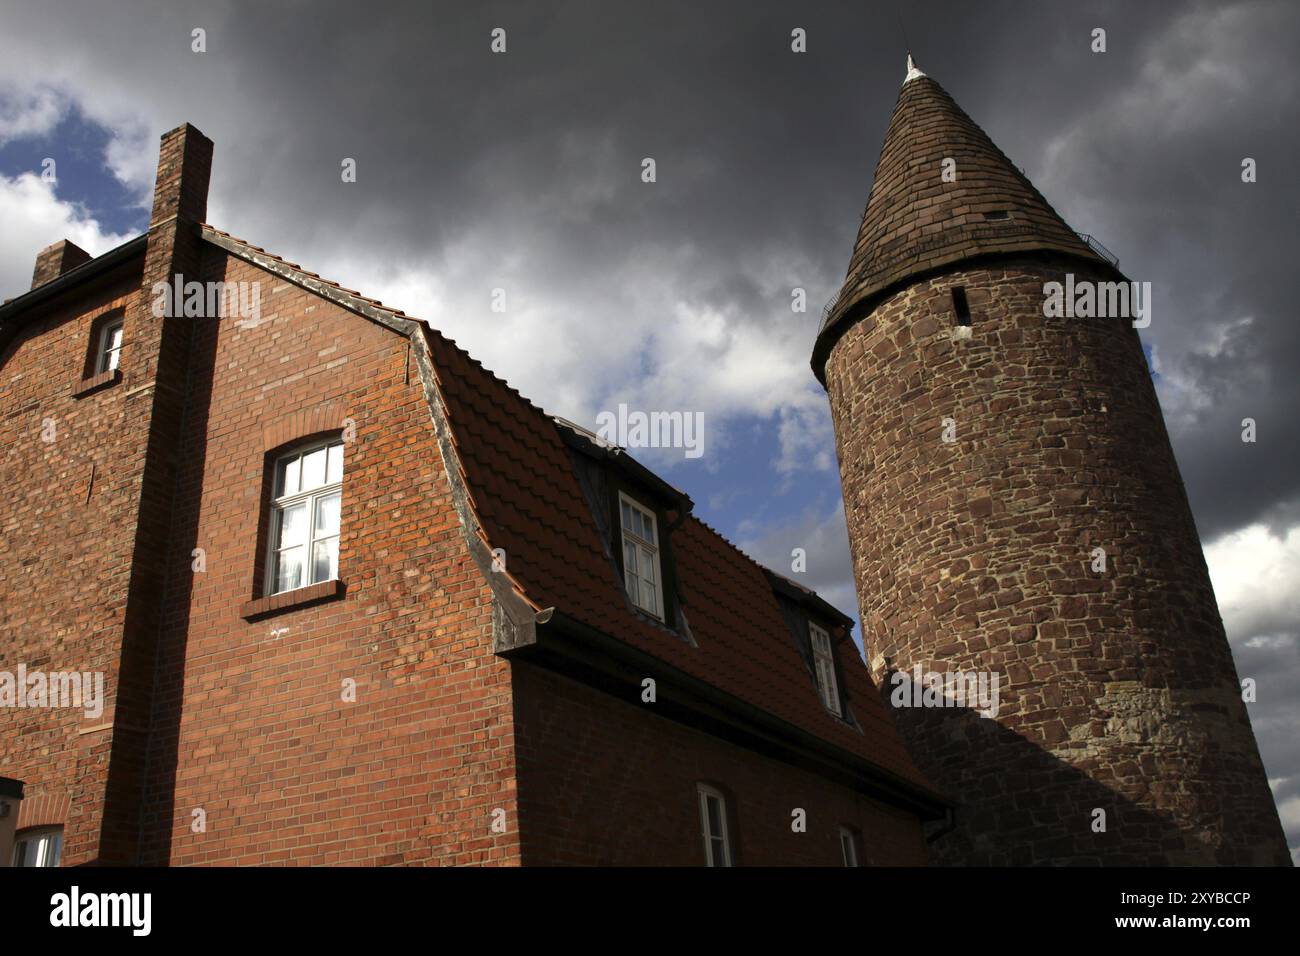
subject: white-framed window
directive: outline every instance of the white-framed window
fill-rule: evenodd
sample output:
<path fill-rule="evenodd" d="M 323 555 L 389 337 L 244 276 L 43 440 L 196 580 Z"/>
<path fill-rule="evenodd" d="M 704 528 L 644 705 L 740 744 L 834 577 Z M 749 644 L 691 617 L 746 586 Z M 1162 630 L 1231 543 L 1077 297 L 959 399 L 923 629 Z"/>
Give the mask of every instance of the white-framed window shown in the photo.
<path fill-rule="evenodd" d="M 856 832 L 848 827 L 840 826 L 839 833 L 844 867 L 859 867 Z"/>
<path fill-rule="evenodd" d="M 826 708 L 837 716 L 841 716 L 840 700 L 835 673 L 834 660 L 829 633 L 817 624 L 809 621 L 809 629 L 818 691 Z"/>
<path fill-rule="evenodd" d="M 60 863 L 63 833 L 61 827 L 34 829 L 18 833 L 15 840 L 12 864 L 15 867 L 58 867 Z"/>
<path fill-rule="evenodd" d="M 706 864 L 711 867 L 732 867 L 732 858 L 729 843 L 726 804 L 723 794 L 717 790 L 705 784 L 697 784 L 700 817 Z"/>
<path fill-rule="evenodd" d="M 623 549 L 623 564 L 626 589 L 633 604 L 659 619 L 664 620 L 657 526 L 654 513 L 620 491 L 621 534 Z"/>
<path fill-rule="evenodd" d="M 272 493 L 266 595 L 274 594 L 337 578 L 343 467 L 343 442 L 338 438 L 298 448 L 276 460 Z"/>
<path fill-rule="evenodd" d="M 95 375 L 117 369 L 119 364 L 124 322 L 121 316 L 105 323 L 100 331 L 96 354 Z"/>

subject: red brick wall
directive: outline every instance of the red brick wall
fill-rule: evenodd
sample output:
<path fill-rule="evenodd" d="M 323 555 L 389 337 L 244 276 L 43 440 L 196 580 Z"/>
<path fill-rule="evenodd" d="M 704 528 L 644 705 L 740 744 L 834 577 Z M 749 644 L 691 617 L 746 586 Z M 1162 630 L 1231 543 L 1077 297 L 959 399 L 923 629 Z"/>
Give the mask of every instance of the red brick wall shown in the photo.
<path fill-rule="evenodd" d="M 144 862 L 260 864 L 510 863 L 518 861 L 509 667 L 492 653 L 489 590 L 468 554 L 451 504 L 450 489 L 406 338 L 210 246 L 204 253 L 204 279 L 261 283 L 262 323 L 242 329 L 236 320 L 199 320 L 195 328 L 168 567 L 167 596 L 144 816 Z M 315 431 L 325 418 L 341 429 L 344 417 L 355 420 L 356 439 L 345 447 L 340 575 L 347 588 L 344 598 L 247 622 L 239 608 L 254 596 L 266 455 L 296 431 Z M 491 833 L 492 810 L 505 809 L 507 833 Z M 205 549 L 206 572 L 191 573 L 192 549 Z M 343 679 L 356 680 L 356 703 L 341 701 Z M 206 812 L 206 833 L 191 832 L 195 808 Z"/>
<path fill-rule="evenodd" d="M 846 787 L 652 714 L 653 704 L 628 703 L 527 663 L 513 664 L 523 861 L 527 865 L 700 865 L 704 863 L 696 785 L 706 781 L 726 794 L 737 865 L 842 865 L 838 827 L 846 824 L 860 831 L 864 865 L 923 865 L 927 854 L 920 824 L 914 816 L 875 802 Z M 793 833 L 791 812 L 796 808 L 807 810 L 807 832 Z"/>
<path fill-rule="evenodd" d="M 0 349 L 0 487 L 5 488 L 0 522 L 0 669 L 14 673 L 21 662 L 31 671 L 102 671 L 107 702 L 103 716 L 88 719 L 81 710 L 0 708 L 0 773 L 26 782 L 26 805 L 66 807 L 64 863 L 75 864 L 95 859 L 98 854 L 118 672 L 137 500 L 136 489 L 144 438 L 124 425 L 131 413 L 122 381 L 76 399 L 74 391 L 83 374 L 95 320 L 116 309 L 131 310 L 139 294 L 139 263 L 106 283 L 82 288 L 76 301 L 59 303 L 18 331 L 16 337 Z M 53 419 L 55 441 L 42 441 L 43 421 Z M 129 345 L 123 351 L 124 364 L 132 359 Z"/>

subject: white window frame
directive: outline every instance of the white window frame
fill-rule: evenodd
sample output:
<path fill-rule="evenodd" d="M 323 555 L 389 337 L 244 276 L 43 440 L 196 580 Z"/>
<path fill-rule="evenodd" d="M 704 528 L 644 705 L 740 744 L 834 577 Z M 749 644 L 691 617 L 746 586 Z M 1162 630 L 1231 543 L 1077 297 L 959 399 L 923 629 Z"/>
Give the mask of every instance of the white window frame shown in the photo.
<path fill-rule="evenodd" d="M 100 374 L 117 369 L 120 362 L 120 354 L 123 340 L 124 316 L 119 316 L 105 323 L 99 333 L 96 352 L 95 369 L 95 374 Z M 118 333 L 116 346 L 112 346 L 112 337 L 114 332 Z"/>
<path fill-rule="evenodd" d="M 265 574 L 264 594 L 268 597 L 338 578 L 338 542 L 341 538 L 342 486 L 345 468 L 344 443 L 341 438 L 330 438 L 298 446 L 277 458 L 273 465 L 271 498 L 269 504 L 271 509 Z M 305 504 L 306 535 L 303 544 L 289 547 L 302 547 L 304 556 L 299 584 L 281 590 L 278 586 L 280 552 L 289 548 L 281 547 L 282 517 L 285 510 L 299 504 Z M 325 476 L 328 480 L 330 449 L 337 446 L 340 450 L 339 474 L 337 480 L 307 489 L 301 488 L 300 477 L 298 490 L 290 494 L 282 494 L 280 485 L 282 468 L 286 463 L 296 459 L 296 465 L 300 470 L 302 458 L 323 448 L 326 452 Z M 338 532 L 317 536 L 316 521 L 316 509 L 319 501 L 337 493 L 340 500 L 340 519 Z M 335 540 L 335 574 L 331 577 L 313 581 L 315 544 Z"/>
<path fill-rule="evenodd" d="M 731 867 L 733 863 L 730 842 L 726 798 L 720 791 L 706 784 L 697 784 L 698 805 L 700 816 L 701 832 L 706 865 L 710 867 L 715 866 L 713 849 L 715 843 L 721 847 L 722 867 Z M 717 800 L 721 830 L 718 834 L 711 832 L 708 804 L 708 800 Z"/>
<path fill-rule="evenodd" d="M 859 867 L 857 840 L 857 833 L 852 829 L 845 826 L 839 826 L 839 832 L 842 855 L 845 867 Z"/>
<path fill-rule="evenodd" d="M 63 836 L 63 827 L 41 827 L 18 833 L 15 839 L 11 864 L 15 867 L 19 866 L 20 853 L 25 845 L 35 843 L 35 854 L 29 867 L 60 867 Z"/>
<path fill-rule="evenodd" d="M 813 621 L 809 621 L 810 642 L 813 655 L 815 675 L 819 694 L 825 707 L 838 718 L 842 716 L 838 685 L 835 672 L 834 657 L 829 632 Z"/>
<path fill-rule="evenodd" d="M 619 496 L 619 517 L 621 536 L 623 569 L 625 585 L 629 598 L 635 606 L 661 621 L 665 620 L 664 613 L 664 588 L 659 543 L 660 539 L 655 512 L 620 491 Z M 649 540 L 629 526 L 624 514 L 629 507 L 640 514 L 644 526 L 647 521 L 654 540 Z M 636 557 L 636 568 L 630 567 L 628 558 L 629 548 Z M 649 579 L 645 573 L 647 568 L 653 577 Z"/>

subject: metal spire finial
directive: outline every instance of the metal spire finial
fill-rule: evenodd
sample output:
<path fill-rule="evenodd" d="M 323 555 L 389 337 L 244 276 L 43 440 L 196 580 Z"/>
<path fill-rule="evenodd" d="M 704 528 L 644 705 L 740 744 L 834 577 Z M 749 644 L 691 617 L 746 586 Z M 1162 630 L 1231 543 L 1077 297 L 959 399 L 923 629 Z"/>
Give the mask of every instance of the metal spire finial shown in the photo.
<path fill-rule="evenodd" d="M 907 73 L 904 81 L 904 85 L 909 82 L 917 78 L 927 76 L 914 63 L 911 53 L 908 50 L 907 59 Z"/>

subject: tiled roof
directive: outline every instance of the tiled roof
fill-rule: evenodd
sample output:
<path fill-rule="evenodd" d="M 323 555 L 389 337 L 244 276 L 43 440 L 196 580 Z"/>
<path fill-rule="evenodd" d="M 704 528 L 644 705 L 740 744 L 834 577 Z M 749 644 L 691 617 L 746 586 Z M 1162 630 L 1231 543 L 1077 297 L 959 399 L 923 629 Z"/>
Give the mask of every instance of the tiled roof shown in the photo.
<path fill-rule="evenodd" d="M 850 710 L 860 729 L 833 717 L 822 705 L 812 678 L 795 645 L 765 570 L 706 524 L 689 514 L 673 533 L 672 543 L 693 643 L 631 611 L 622 584 L 606 552 L 596 520 L 581 486 L 560 425 L 442 334 L 422 324 L 462 477 L 489 549 L 504 549 L 509 579 L 520 595 L 535 609 L 553 608 L 871 763 L 930 794 L 933 790 L 912 762 L 856 648 L 846 640 L 840 658 Z M 349 291 L 206 225 L 205 233 L 236 244 L 340 292 Z M 409 318 L 375 300 L 357 296 L 362 302 L 400 318 Z"/>
<path fill-rule="evenodd" d="M 556 423 L 442 335 L 429 329 L 439 384 L 476 509 L 492 547 L 505 549 L 509 572 L 532 604 L 556 608 L 594 628 L 625 641 L 678 668 L 917 784 L 926 783 L 910 760 L 855 648 L 848 643 L 842 662 L 851 709 L 862 726 L 861 733 L 826 712 L 788 630 L 764 570 L 706 524 L 689 514 L 674 534 L 673 547 L 695 647 L 630 610 Z"/>
<path fill-rule="evenodd" d="M 976 256 L 1033 251 L 1062 253 L 1079 257 L 1110 267 L 1062 219 L 1022 173 L 935 80 L 921 74 L 904 82 L 890 121 L 846 277 L 838 297 L 827 316 L 814 350 L 813 369 L 821 378 L 824 361 L 853 307 L 912 278 Z M 956 180 L 944 181 L 944 160 L 952 159 Z"/>

